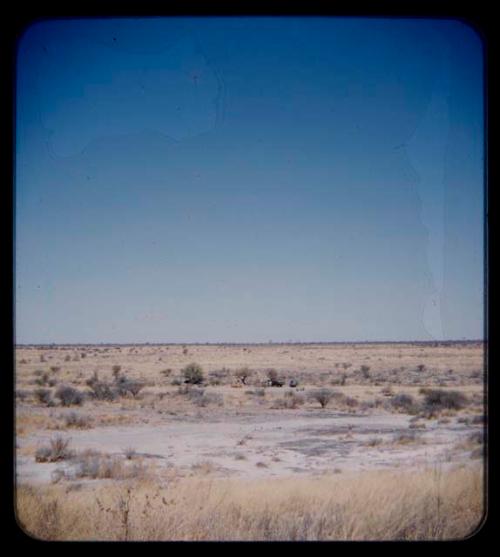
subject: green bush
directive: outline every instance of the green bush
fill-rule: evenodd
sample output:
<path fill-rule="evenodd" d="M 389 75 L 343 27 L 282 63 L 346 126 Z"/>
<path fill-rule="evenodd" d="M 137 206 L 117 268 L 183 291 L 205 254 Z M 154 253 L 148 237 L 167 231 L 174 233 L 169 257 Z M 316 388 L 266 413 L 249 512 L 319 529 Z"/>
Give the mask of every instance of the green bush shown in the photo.
<path fill-rule="evenodd" d="M 204 379 L 203 371 L 201 365 L 194 363 L 192 363 L 183 368 L 182 373 L 184 377 L 184 382 L 190 384 L 199 384 L 203 383 Z"/>

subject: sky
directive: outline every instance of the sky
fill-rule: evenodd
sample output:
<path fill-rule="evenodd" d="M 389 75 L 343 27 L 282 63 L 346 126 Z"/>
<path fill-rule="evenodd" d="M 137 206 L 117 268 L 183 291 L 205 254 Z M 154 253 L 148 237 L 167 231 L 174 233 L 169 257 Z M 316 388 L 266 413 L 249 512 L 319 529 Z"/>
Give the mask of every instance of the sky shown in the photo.
<path fill-rule="evenodd" d="M 15 334 L 17 343 L 237 342 L 378 341 L 483 339 L 484 333 L 484 149 L 482 41 L 472 28 L 457 20 L 302 17 L 171 17 L 167 18 L 48 20 L 32 24 L 19 39 L 17 57 L 15 195 Z"/>

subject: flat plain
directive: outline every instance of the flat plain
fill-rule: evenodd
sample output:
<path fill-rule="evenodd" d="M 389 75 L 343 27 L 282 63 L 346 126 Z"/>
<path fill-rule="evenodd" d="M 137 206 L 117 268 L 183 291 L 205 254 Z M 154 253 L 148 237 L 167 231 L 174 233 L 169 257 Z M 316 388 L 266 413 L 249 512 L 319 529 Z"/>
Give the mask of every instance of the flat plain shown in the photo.
<path fill-rule="evenodd" d="M 16 348 L 16 516 L 23 529 L 36 538 L 55 540 L 317 540 L 460 539 L 471 535 L 481 522 L 484 511 L 485 406 L 483 342 L 442 342 L 438 343 L 183 345 L 81 345 L 20 346 Z"/>

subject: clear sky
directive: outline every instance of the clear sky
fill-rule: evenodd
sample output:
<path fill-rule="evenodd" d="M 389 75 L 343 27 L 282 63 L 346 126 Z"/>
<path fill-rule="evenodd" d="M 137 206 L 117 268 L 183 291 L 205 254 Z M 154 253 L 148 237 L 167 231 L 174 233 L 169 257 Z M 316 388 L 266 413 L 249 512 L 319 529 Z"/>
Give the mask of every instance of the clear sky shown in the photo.
<path fill-rule="evenodd" d="M 272 18 L 208 18 L 102 19 L 46 21 L 32 25 L 21 38 L 18 49 L 16 110 L 15 305 L 16 343 L 349 341 L 483 338 L 483 232 L 484 222 L 483 65 L 481 41 L 472 29 L 459 21 L 414 19 Z"/>

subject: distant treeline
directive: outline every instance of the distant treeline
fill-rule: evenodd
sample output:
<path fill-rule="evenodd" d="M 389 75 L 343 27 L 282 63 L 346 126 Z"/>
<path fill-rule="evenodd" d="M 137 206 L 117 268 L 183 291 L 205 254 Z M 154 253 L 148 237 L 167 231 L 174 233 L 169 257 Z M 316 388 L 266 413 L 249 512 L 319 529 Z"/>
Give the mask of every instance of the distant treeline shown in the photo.
<path fill-rule="evenodd" d="M 131 346 L 135 347 L 156 346 L 228 346 L 235 347 L 258 346 L 297 346 L 318 345 L 322 346 L 337 345 L 405 345 L 416 346 L 443 347 L 461 345 L 467 345 L 484 344 L 485 340 L 449 340 L 445 341 L 333 341 L 275 342 L 258 342 L 254 343 L 250 342 L 244 343 L 218 342 L 191 342 L 127 343 L 72 343 L 22 344 L 16 344 L 15 347 L 19 347 L 39 349 L 53 349 L 59 347 L 71 348 L 73 347 L 78 348 L 93 347 L 97 346 L 102 347 L 124 347 Z"/>

